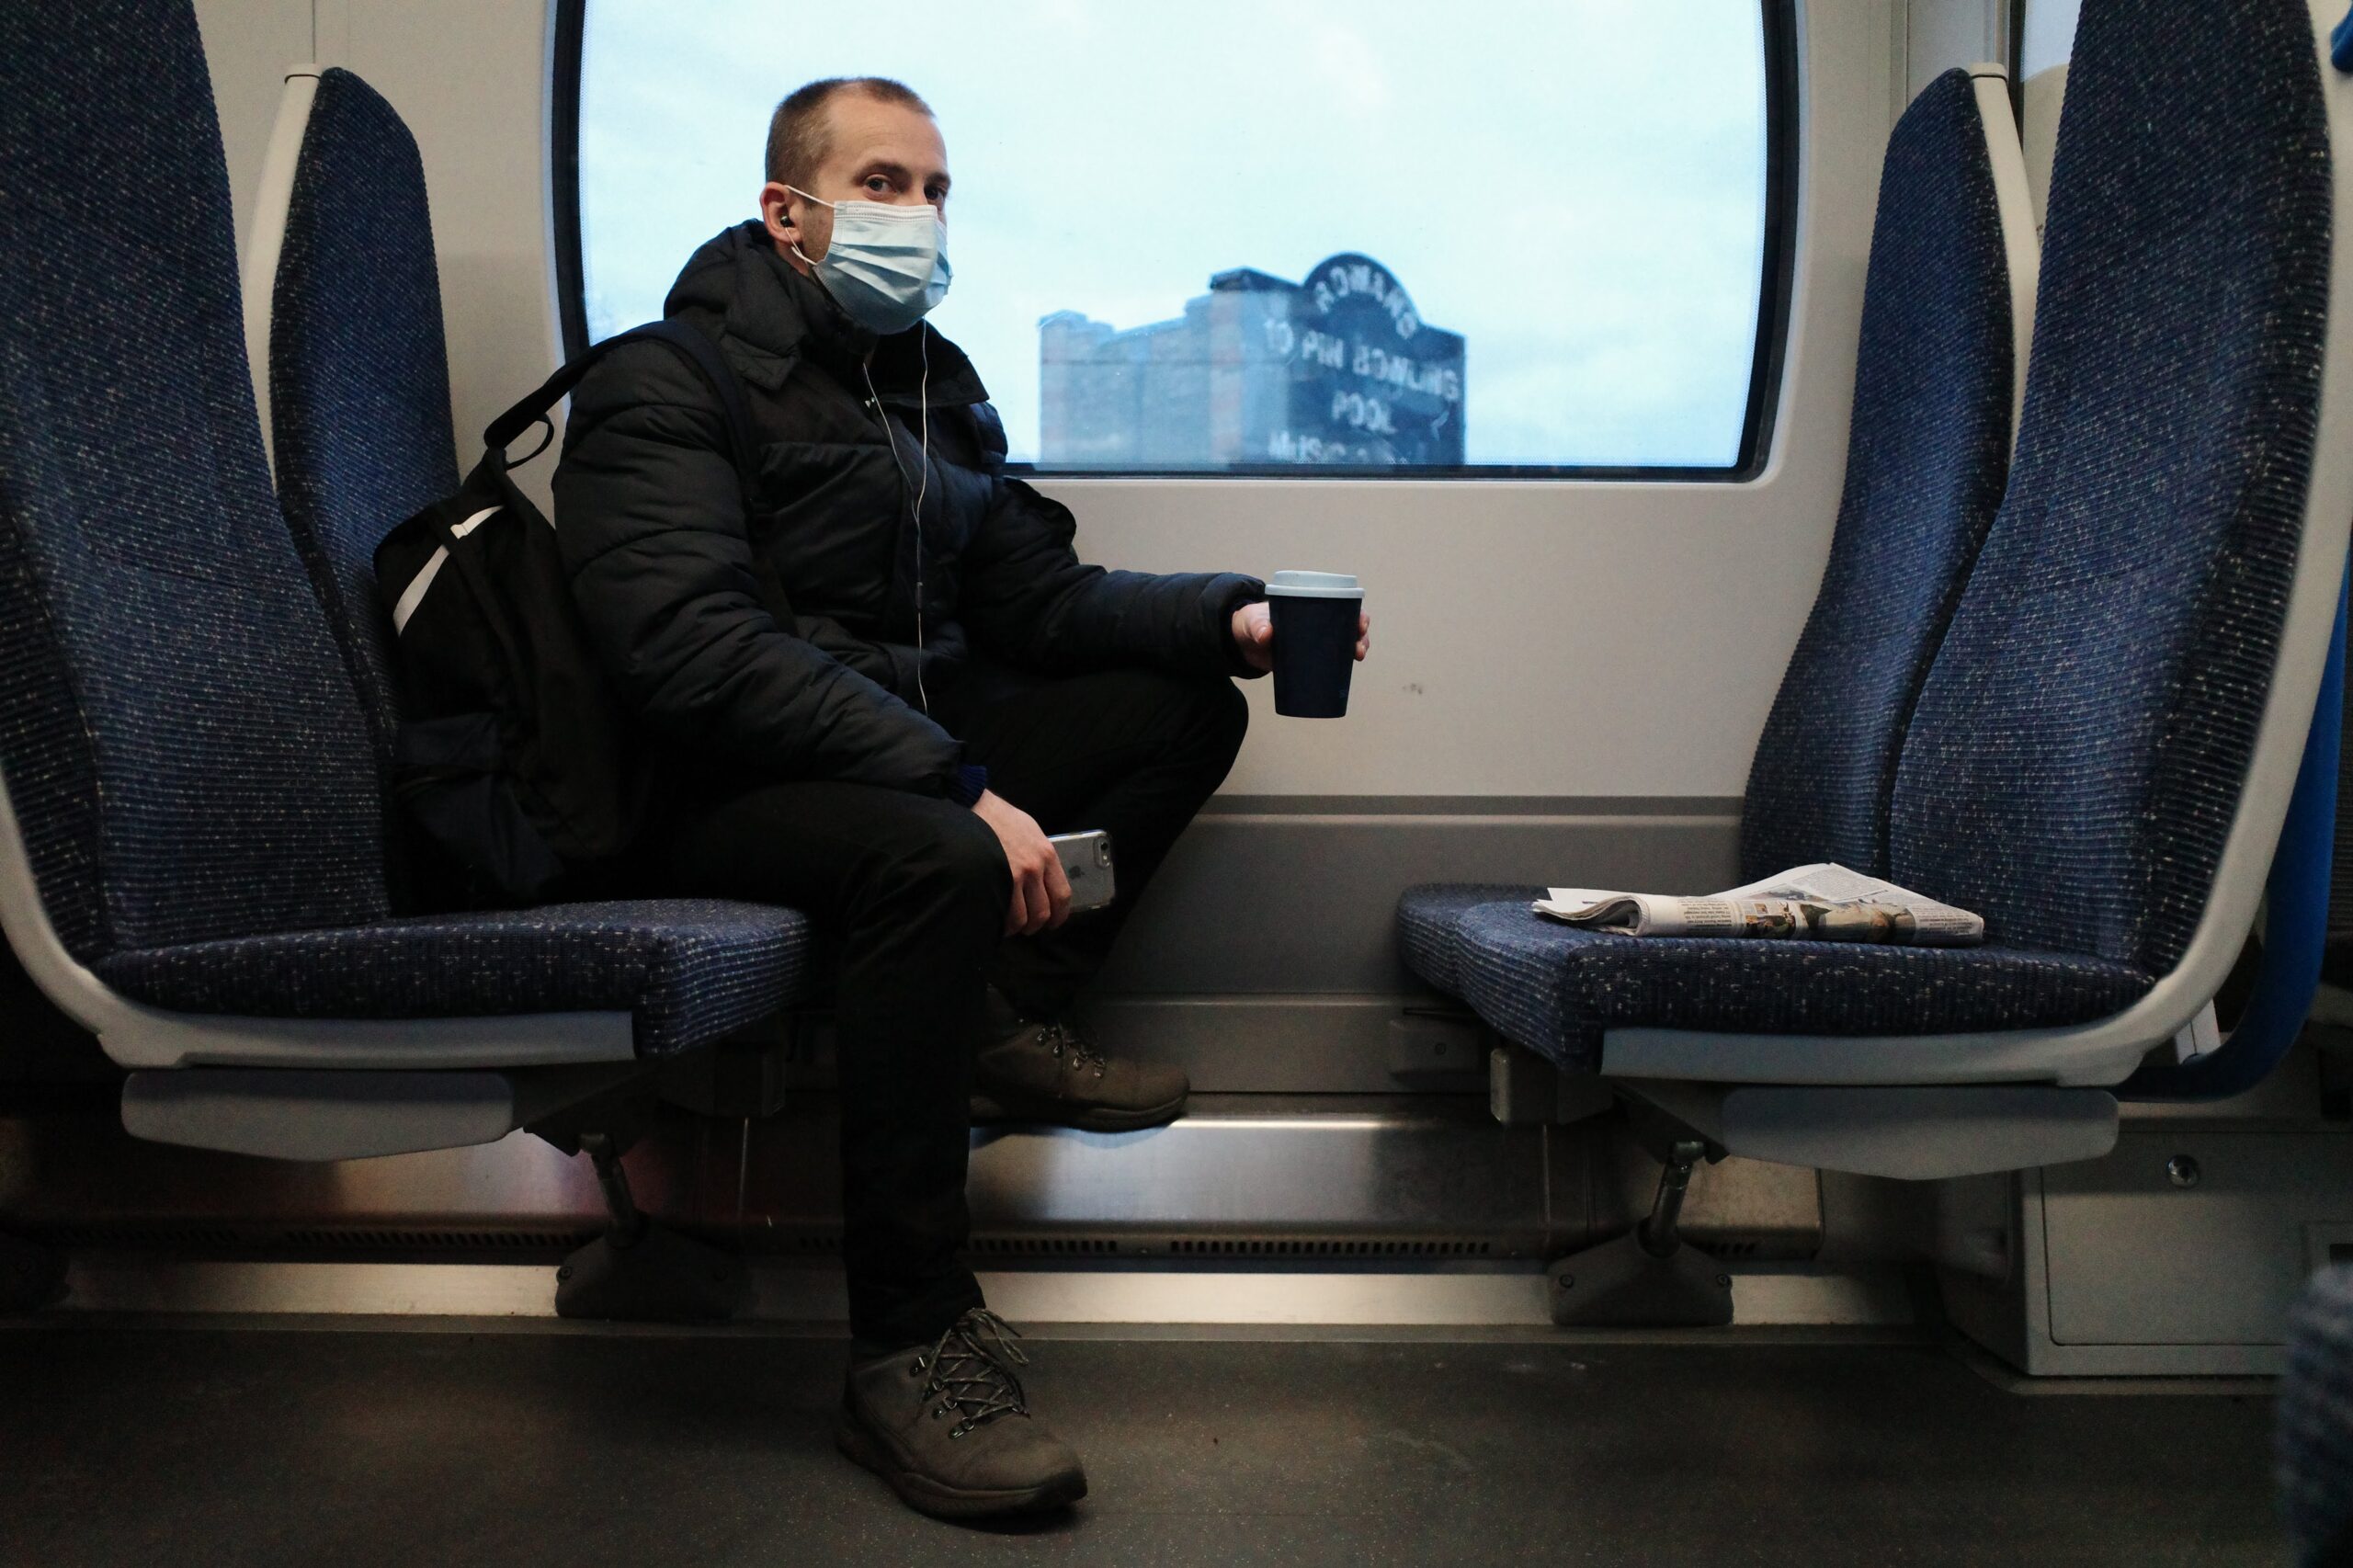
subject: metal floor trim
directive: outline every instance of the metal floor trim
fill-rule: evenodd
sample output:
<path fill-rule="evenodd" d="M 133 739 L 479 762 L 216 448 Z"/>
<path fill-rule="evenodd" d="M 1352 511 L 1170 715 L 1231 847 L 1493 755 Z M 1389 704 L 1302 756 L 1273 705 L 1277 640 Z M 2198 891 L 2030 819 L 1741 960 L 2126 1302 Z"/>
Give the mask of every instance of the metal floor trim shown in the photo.
<path fill-rule="evenodd" d="M 1029 1269 L 981 1272 L 991 1304 L 1015 1322 L 1074 1325 L 1247 1325 L 1322 1329 L 1553 1329 L 1546 1309 L 1546 1280 L 1534 1270 L 1309 1271 L 1290 1270 Z M 95 1252 L 75 1256 L 69 1268 L 65 1312 L 107 1312 L 552 1319 L 553 1269 L 528 1265 L 183 1260 Z M 1895 1269 L 1847 1273 L 1758 1269 L 1734 1272 L 1735 1324 L 1741 1326 L 1902 1326 L 1917 1321 L 1913 1298 Z M 847 1320 L 846 1293 L 837 1269 L 789 1265 L 756 1265 L 753 1320 L 835 1325 Z"/>
<path fill-rule="evenodd" d="M 1949 1332 L 1928 1325 L 1759 1325 L 1722 1328 L 1594 1329 L 1542 1326 L 1025 1323 L 1018 1324 L 1024 1341 L 1110 1343 L 1414 1344 L 1702 1347 L 1954 1346 Z M 103 1312 L 58 1311 L 0 1320 L 0 1340 L 12 1334 L 31 1337 L 96 1327 L 147 1333 L 372 1334 L 406 1335 L 847 1341 L 847 1324 L 765 1319 L 710 1324 L 600 1323 L 541 1317 L 275 1312 Z"/>

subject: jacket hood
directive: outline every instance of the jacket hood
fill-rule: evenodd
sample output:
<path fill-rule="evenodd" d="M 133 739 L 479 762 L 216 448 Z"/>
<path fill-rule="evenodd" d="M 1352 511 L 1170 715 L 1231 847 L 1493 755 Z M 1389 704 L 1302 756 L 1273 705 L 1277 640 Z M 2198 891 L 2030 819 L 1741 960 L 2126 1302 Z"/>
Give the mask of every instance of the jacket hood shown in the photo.
<path fill-rule="evenodd" d="M 914 403 L 922 392 L 927 366 L 929 401 L 936 406 L 983 402 L 988 394 L 963 351 L 926 323 L 881 337 L 853 322 L 815 278 L 804 276 L 779 256 L 761 222 L 749 220 L 718 233 L 698 248 L 676 278 L 664 303 L 664 315 L 700 314 L 719 318 L 722 349 L 745 380 L 773 392 L 802 358 L 813 358 L 854 385 L 862 360 L 885 401 Z"/>

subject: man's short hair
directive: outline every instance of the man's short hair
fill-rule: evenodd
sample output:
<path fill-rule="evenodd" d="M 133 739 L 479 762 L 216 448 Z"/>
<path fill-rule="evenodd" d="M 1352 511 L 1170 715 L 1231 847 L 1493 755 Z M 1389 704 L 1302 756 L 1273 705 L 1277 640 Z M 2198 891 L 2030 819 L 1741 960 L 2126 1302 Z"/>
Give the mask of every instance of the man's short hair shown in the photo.
<path fill-rule="evenodd" d="M 824 110 L 837 93 L 854 91 L 881 102 L 901 105 L 929 116 L 933 113 L 923 98 L 897 80 L 872 76 L 827 78 L 811 82 L 784 97 L 773 113 L 767 142 L 766 176 L 768 181 L 805 187 L 830 151 L 830 121 Z"/>

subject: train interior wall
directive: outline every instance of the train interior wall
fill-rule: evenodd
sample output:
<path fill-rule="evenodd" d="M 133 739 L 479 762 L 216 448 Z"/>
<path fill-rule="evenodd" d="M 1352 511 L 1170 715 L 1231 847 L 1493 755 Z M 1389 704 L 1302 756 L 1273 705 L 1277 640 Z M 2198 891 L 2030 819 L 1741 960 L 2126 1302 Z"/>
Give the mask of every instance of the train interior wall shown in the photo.
<path fill-rule="evenodd" d="M 1392 949 L 1395 893 L 1422 880 L 1495 880 L 1696 889 L 1733 881 L 1741 787 L 1768 703 L 1815 589 L 1837 505 L 1877 167 L 1887 128 L 1917 84 L 1977 58 L 2063 62 L 2066 6 L 2013 7 L 1977 0 L 1813 0 L 1802 8 L 1795 278 L 1768 462 L 1742 483 L 1054 479 L 1044 486 L 1077 511 L 1087 557 L 1137 568 L 1337 566 L 1366 581 L 1381 645 L 1344 725 L 1284 724 L 1255 688 L 1253 735 L 1227 788 L 1181 845 L 1105 983 L 1094 1021 L 1115 1049 L 1183 1061 L 1198 1088 L 1197 1115 L 1157 1135 L 984 1133 L 975 1141 L 975 1242 L 1010 1312 L 1045 1320 L 1541 1324 L 1544 1260 L 1633 1222 L 1657 1170 L 1616 1119 L 1568 1103 L 1507 1126 L 1490 1116 L 1491 1040 L 1411 985 Z M 1743 1324 L 1922 1324 L 1949 1311 L 2015 1366 L 2030 1371 L 2257 1372 L 2277 1366 L 2277 1312 L 2306 1263 L 2353 1233 L 2347 1187 L 2346 1106 L 2331 1059 L 2309 1048 L 2256 1094 L 2225 1106 L 2132 1115 L 2118 1153 L 2089 1166 L 1931 1187 L 1733 1160 L 1699 1173 L 1688 1230 L 1734 1273 Z M 311 1167 L 131 1143 L 114 1123 L 103 1064 L 70 1031 L 45 1028 L 0 1122 L 0 1216 L 76 1248 L 76 1300 L 92 1306 L 534 1314 L 547 1312 L 545 1263 L 595 1227 L 602 1207 L 586 1165 L 522 1134 L 487 1147 Z M 460 444 L 556 361 L 547 150 L 550 19 L 540 6 L 446 0 L 199 0 L 242 238 L 284 63 L 347 64 L 387 96 L 416 132 L 432 193 Z M 680 1070 L 666 1120 L 631 1158 L 647 1207 L 765 1256 L 762 1313 L 837 1318 L 839 1287 L 823 1263 L 835 1238 L 826 1029 L 796 1024 L 785 1074 L 747 1087 L 700 1065 Z M 1506 660 L 1468 628 L 1518 627 Z M 2207 1176 L 2193 1191 L 2165 1175 L 2188 1152 Z"/>

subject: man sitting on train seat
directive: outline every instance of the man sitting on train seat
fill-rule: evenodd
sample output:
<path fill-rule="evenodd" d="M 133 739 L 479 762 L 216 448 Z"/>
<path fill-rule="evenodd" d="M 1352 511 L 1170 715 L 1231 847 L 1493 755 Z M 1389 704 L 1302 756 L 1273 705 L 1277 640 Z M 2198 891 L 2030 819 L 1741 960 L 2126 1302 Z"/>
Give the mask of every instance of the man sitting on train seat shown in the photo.
<path fill-rule="evenodd" d="M 1109 572 L 1079 562 L 1070 512 L 1004 473 L 1005 435 L 967 357 L 922 320 L 947 290 L 945 143 L 924 101 L 887 79 L 815 81 L 782 100 L 770 125 L 759 218 L 722 231 L 688 259 L 664 307 L 713 337 L 743 381 L 759 447 L 747 497 L 712 391 L 659 344 L 616 350 L 577 389 L 554 491 L 565 560 L 593 642 L 668 773 L 645 855 L 647 892 L 766 901 L 807 910 L 836 943 L 845 1228 L 854 1348 L 839 1440 L 918 1507 L 964 1515 L 1052 1506 L 1085 1492 L 1077 1458 L 1028 1415 L 1010 1348 L 957 1254 L 967 1238 L 968 1123 L 978 1113 L 1116 1131 L 1158 1125 L 1180 1114 L 1189 1085 L 1176 1069 L 1108 1058 L 1069 1022 L 1069 1011 L 1178 834 L 1226 776 L 1245 733 L 1247 709 L 1233 680 L 1269 667 L 1272 632 L 1260 583 L 1245 576 Z M 1048 833 L 1106 829 L 1116 852 L 1117 903 L 1065 924 L 1071 892 Z"/>

